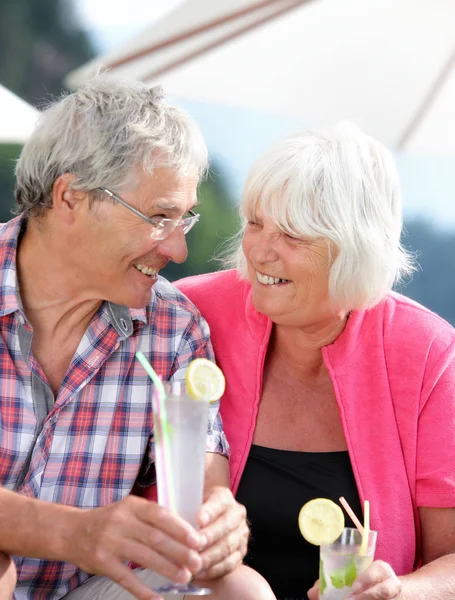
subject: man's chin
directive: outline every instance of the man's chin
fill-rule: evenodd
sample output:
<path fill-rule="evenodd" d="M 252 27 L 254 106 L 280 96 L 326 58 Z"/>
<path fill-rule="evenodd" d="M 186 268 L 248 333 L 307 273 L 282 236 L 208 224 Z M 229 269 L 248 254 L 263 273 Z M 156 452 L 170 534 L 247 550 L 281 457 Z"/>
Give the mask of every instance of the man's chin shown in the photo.
<path fill-rule="evenodd" d="M 146 293 L 142 292 L 142 293 L 133 295 L 130 293 L 128 294 L 118 295 L 110 300 L 113 303 L 133 309 L 142 309 L 146 307 L 150 303 L 152 295 L 152 288 Z"/>

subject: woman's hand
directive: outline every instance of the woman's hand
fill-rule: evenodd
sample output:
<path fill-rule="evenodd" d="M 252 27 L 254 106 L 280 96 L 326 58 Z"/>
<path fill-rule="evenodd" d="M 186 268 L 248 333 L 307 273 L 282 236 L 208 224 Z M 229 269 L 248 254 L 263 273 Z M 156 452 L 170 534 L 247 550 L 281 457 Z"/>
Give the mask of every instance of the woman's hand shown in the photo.
<path fill-rule="evenodd" d="M 198 574 L 198 578 L 210 579 L 220 577 L 232 571 L 241 564 L 247 550 L 249 531 L 246 519 L 246 511 L 243 505 L 239 504 L 234 498 L 231 491 L 225 486 L 215 486 L 209 490 L 199 514 L 200 534 L 205 540 L 200 550 L 203 563 L 203 572 Z"/>
<path fill-rule="evenodd" d="M 349 598 L 353 600 L 390 600 L 395 598 L 399 598 L 402 586 L 401 582 L 389 564 L 383 561 L 377 560 L 354 581 L 352 588 L 352 594 Z M 308 596 L 309 600 L 319 600 L 319 580 L 317 580 L 314 585 L 308 592 Z"/>
<path fill-rule="evenodd" d="M 360 574 L 353 584 L 352 589 L 352 600 L 387 600 L 399 597 L 402 585 L 401 582 L 390 565 L 384 561 L 378 560 L 373 562 L 367 570 Z"/>

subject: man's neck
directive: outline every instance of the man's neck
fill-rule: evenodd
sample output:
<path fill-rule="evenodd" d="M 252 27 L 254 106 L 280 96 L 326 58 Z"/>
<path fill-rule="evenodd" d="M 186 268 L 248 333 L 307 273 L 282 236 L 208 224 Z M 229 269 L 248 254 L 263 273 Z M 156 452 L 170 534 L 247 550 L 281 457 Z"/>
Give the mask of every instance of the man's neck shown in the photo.
<path fill-rule="evenodd" d="M 73 275 L 69 260 L 65 263 L 64 257 L 70 255 L 67 247 L 63 247 L 45 227 L 31 218 L 18 244 L 17 257 L 17 274 L 21 299 L 25 313 L 35 332 L 52 337 L 58 332 L 61 336 L 66 331 L 85 330 L 93 316 L 101 305 L 101 301 L 89 297 L 83 289 L 79 278 Z"/>

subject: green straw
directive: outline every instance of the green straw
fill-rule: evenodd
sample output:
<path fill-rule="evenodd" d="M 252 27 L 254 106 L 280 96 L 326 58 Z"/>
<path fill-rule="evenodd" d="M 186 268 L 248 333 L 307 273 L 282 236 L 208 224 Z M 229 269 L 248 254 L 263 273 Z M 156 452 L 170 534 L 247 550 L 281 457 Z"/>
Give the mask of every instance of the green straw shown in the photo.
<path fill-rule="evenodd" d="M 164 403 L 166 397 L 166 393 L 163 384 L 161 380 L 152 367 L 146 358 L 144 354 L 140 351 L 136 352 L 136 357 L 144 368 L 146 372 L 149 376 L 158 390 L 160 401 Z"/>
<path fill-rule="evenodd" d="M 152 367 L 142 352 L 138 351 L 135 356 L 139 361 L 154 384 L 158 393 L 159 403 L 159 418 L 161 427 L 155 427 L 156 442 L 162 444 L 163 454 L 163 468 L 166 475 L 165 479 L 168 484 L 167 495 L 169 503 L 168 508 L 177 513 L 173 481 L 173 475 L 170 468 L 171 462 L 169 427 L 165 407 L 166 394 L 165 389 L 161 380 Z M 162 435 L 162 439 L 160 439 L 160 428 Z"/>

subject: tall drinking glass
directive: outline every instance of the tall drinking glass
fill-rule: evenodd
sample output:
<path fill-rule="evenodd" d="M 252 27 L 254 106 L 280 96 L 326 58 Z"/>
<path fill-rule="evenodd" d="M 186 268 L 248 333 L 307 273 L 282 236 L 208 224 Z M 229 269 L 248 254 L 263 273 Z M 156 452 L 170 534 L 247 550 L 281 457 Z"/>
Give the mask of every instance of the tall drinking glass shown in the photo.
<path fill-rule="evenodd" d="M 320 567 L 319 580 L 320 600 L 343 600 L 352 594 L 352 585 L 358 575 L 367 569 L 374 560 L 377 532 L 369 531 L 368 541 L 365 553 L 360 553 L 362 537 L 359 531 L 353 528 L 345 528 L 340 536 L 334 543 L 320 546 Z"/>
<path fill-rule="evenodd" d="M 167 398 L 161 403 L 155 390 L 153 397 L 155 452 L 155 462 L 157 478 L 158 503 L 178 514 L 190 523 L 193 527 L 198 528 L 197 515 L 202 504 L 205 466 L 206 441 L 209 411 L 209 402 L 204 400 L 196 400 L 187 395 L 184 383 L 164 383 Z M 171 594 L 207 595 L 213 591 L 208 588 L 203 588 L 190 584 L 178 584 L 170 582 L 153 589 L 156 593 Z"/>

